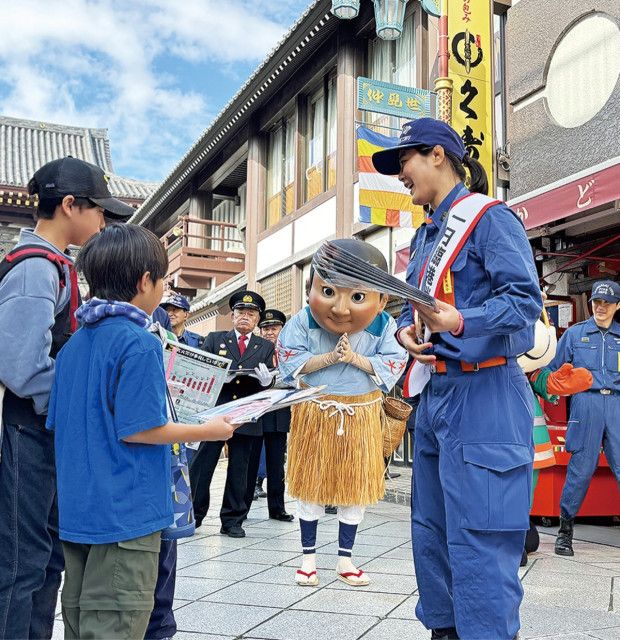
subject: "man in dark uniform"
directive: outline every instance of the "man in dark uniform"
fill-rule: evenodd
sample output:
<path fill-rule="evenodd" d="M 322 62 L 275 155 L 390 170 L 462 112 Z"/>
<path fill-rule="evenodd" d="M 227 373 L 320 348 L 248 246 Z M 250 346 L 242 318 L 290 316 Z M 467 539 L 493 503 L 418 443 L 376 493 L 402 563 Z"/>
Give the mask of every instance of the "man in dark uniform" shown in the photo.
<path fill-rule="evenodd" d="M 186 329 L 186 323 L 189 315 L 190 305 L 189 300 L 181 294 L 172 292 L 170 296 L 163 299 L 159 306 L 168 314 L 170 322 L 171 331 L 175 334 L 179 342 L 191 347 L 199 347 L 203 337 Z"/>
<path fill-rule="evenodd" d="M 285 490 L 284 471 L 284 464 L 287 441 L 287 436 L 290 426 L 290 408 L 285 408 L 280 410 L 267 413 L 258 421 L 262 423 L 263 438 L 256 439 L 251 455 L 249 467 L 246 500 L 251 505 L 256 483 L 262 445 L 264 441 L 266 455 L 267 495 L 269 518 L 289 522 L 295 517 L 285 511 L 284 494 Z M 275 345 L 279 334 L 286 321 L 286 315 L 277 309 L 267 309 L 261 315 L 259 325 L 261 336 Z M 274 359 L 273 366 L 277 365 Z"/>
<path fill-rule="evenodd" d="M 233 331 L 211 332 L 204 340 L 201 346 L 204 351 L 232 359 L 230 375 L 240 369 L 253 372 L 237 375 L 224 385 L 217 402 L 221 404 L 257 393 L 272 383 L 274 373 L 267 373 L 266 369 L 273 369 L 274 345 L 266 340 L 253 334 L 265 305 L 263 298 L 253 291 L 242 291 L 233 295 L 229 301 L 232 312 Z M 262 430 L 260 422 L 245 424 L 236 430 L 234 435 L 228 442 L 228 467 L 223 501 L 220 516 L 222 525 L 221 533 L 236 538 L 245 537 L 245 532 L 241 526 L 252 502 L 246 502 L 248 468 L 251 452 L 255 442 L 261 442 Z M 224 442 L 202 442 L 190 465 L 190 480 L 193 491 L 193 503 L 197 528 L 208 512 L 210 497 L 209 488 Z"/>

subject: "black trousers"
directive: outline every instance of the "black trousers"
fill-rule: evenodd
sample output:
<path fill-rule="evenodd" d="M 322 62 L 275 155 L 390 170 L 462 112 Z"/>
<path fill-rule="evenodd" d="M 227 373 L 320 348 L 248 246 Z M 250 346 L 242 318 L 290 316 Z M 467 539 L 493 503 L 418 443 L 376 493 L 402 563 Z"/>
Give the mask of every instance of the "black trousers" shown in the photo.
<path fill-rule="evenodd" d="M 287 443 L 287 432 L 265 432 L 262 438 L 256 438 L 251 453 L 248 474 L 248 480 L 246 494 L 246 500 L 251 504 L 257 477 L 263 439 L 265 444 L 267 480 L 267 499 L 269 514 L 275 514 L 283 512 L 285 508 L 284 496 L 285 488 L 284 466 Z"/>
<path fill-rule="evenodd" d="M 223 527 L 240 526 L 247 515 L 251 502 L 246 501 L 248 470 L 251 452 L 256 442 L 261 442 L 261 436 L 251 436 L 235 433 L 228 442 L 228 466 L 224 493 L 220 516 Z M 190 484 L 192 488 L 193 504 L 196 523 L 200 524 L 207 514 L 210 503 L 210 485 L 224 444 L 223 440 L 215 442 L 203 442 L 194 456 L 190 466 Z"/>

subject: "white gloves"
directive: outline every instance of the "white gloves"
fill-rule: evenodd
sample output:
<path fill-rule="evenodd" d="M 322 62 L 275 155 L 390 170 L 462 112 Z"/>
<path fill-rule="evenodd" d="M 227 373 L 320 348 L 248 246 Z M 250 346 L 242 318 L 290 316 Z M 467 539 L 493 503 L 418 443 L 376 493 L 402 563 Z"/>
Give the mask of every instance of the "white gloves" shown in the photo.
<path fill-rule="evenodd" d="M 267 367 L 264 363 L 260 363 L 259 366 L 254 369 L 257 378 L 262 387 L 266 387 L 270 385 L 277 371 L 270 372 Z"/>

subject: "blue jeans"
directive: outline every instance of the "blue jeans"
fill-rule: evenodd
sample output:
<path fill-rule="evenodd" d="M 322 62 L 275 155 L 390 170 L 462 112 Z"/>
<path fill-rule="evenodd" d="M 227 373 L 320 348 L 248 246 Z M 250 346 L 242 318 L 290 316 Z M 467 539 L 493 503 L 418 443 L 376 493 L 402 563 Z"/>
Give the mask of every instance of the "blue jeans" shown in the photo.
<path fill-rule="evenodd" d="M 0 571 L 0 638 L 51 638 L 58 591 L 64 566 L 64 560 L 58 534 L 58 521 L 53 434 L 37 427 L 26 427 L 6 422 L 4 426 L 1 450 L 0 471 Z"/>
<path fill-rule="evenodd" d="M 173 637 L 177 630 L 173 609 L 176 574 L 177 554 L 177 540 L 162 540 L 159 561 L 158 576 L 154 596 L 154 607 L 149 622 L 145 637 L 148 640 L 158 640 Z"/>
<path fill-rule="evenodd" d="M 266 456 L 265 445 L 263 441 L 261 451 L 259 465 L 257 478 L 263 480 L 267 477 L 266 462 Z"/>

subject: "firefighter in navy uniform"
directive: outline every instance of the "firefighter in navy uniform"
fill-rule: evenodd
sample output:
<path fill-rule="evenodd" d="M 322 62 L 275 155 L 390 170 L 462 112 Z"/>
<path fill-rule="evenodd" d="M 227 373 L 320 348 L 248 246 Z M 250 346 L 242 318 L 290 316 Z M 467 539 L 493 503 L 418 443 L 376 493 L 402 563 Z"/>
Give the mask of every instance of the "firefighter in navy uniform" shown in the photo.
<path fill-rule="evenodd" d="M 259 294 L 248 290 L 235 293 L 228 302 L 232 311 L 233 330 L 229 331 L 212 332 L 202 341 L 201 348 L 205 351 L 231 359 L 230 375 L 240 368 L 249 373 L 237 375 L 223 386 L 217 404 L 222 404 L 257 393 L 272 384 L 274 373 L 267 370 L 273 369 L 274 344 L 253 334 L 261 314 L 265 309 L 265 302 Z M 234 435 L 228 442 L 228 466 L 223 501 L 220 513 L 221 533 L 236 538 L 246 537 L 241 525 L 251 505 L 246 499 L 248 470 L 251 452 L 256 442 L 262 440 L 262 427 L 260 422 L 246 424 L 236 430 Z M 190 480 L 193 492 L 193 503 L 197 527 L 200 526 L 208 511 L 210 499 L 209 487 L 224 444 L 223 442 L 202 442 L 190 465 Z"/>
<path fill-rule="evenodd" d="M 184 296 L 174 292 L 172 295 L 164 299 L 159 305 L 168 315 L 170 322 L 170 329 L 175 335 L 180 343 L 184 344 L 191 347 L 199 347 L 204 338 L 198 334 L 186 329 L 186 323 L 189 315 L 190 305 L 189 300 Z"/>
<path fill-rule="evenodd" d="M 263 438 L 256 440 L 251 456 L 246 497 L 248 504 L 252 502 L 255 489 L 262 445 L 264 441 L 266 457 L 267 497 L 269 516 L 272 519 L 289 522 L 293 520 L 294 516 L 286 512 L 284 498 L 285 489 L 284 466 L 287 442 L 287 435 L 289 431 L 291 415 L 289 407 L 265 414 L 259 421 L 262 425 Z M 259 325 L 261 336 L 275 345 L 279 334 L 286 321 L 286 315 L 277 309 L 267 309 L 261 315 Z M 274 367 L 278 363 L 274 360 Z"/>
<path fill-rule="evenodd" d="M 556 371 L 565 363 L 571 363 L 576 367 L 582 367 L 592 372 L 593 384 L 589 390 L 575 395 L 571 398 L 570 413 L 566 438 L 566 448 L 571 454 L 560 502 L 560 527 L 555 545 L 555 554 L 573 557 L 572 541 L 574 520 L 581 506 L 598 463 L 601 446 L 620 486 L 620 323 L 613 317 L 620 308 L 620 285 L 612 281 L 600 281 L 594 283 L 590 299 L 593 314 L 591 318 L 568 328 L 559 341 L 555 357 L 547 367 L 552 371 Z"/>

